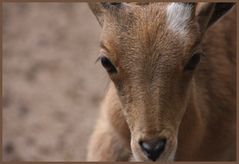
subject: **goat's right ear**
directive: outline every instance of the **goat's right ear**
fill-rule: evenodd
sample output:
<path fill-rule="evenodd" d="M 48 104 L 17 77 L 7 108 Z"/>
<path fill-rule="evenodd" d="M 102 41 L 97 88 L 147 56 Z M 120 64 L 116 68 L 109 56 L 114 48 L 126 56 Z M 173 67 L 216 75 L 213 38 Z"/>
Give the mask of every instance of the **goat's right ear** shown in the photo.
<path fill-rule="evenodd" d="M 125 5 L 123 3 L 117 2 L 88 2 L 88 5 L 89 7 L 96 17 L 98 21 L 102 28 L 103 25 L 105 12 L 111 12 L 112 14 L 116 12 L 116 13 L 121 9 L 125 7 Z"/>
<path fill-rule="evenodd" d="M 103 26 L 104 16 L 104 8 L 100 2 L 88 2 L 88 5 L 91 10 L 97 19 L 101 27 Z"/>

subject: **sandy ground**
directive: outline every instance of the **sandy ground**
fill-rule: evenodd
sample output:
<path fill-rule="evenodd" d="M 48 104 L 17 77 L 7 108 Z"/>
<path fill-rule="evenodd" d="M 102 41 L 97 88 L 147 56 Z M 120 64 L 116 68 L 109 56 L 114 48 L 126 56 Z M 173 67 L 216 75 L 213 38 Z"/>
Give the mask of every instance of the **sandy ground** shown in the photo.
<path fill-rule="evenodd" d="M 86 4 L 82 3 L 4 3 L 3 10 L 3 160 L 11 161 L 13 160 L 36 161 L 84 161 L 86 157 L 87 144 L 99 110 L 100 103 L 107 89 L 107 85 L 109 81 L 107 75 L 99 63 L 95 64 L 98 54 L 98 44 L 100 33 L 100 26 Z"/>

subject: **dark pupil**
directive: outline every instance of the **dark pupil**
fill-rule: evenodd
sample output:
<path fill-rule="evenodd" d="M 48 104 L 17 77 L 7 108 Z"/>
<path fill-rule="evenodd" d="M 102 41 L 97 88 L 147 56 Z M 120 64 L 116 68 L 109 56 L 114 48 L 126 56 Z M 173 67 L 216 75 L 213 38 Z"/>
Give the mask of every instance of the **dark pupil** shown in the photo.
<path fill-rule="evenodd" d="M 113 64 L 109 61 L 110 60 L 105 57 L 102 57 L 101 59 L 101 63 L 103 66 L 107 71 L 107 72 L 112 73 L 116 73 L 117 71 L 115 67 L 114 68 Z"/>
<path fill-rule="evenodd" d="M 194 54 L 191 58 L 186 65 L 184 69 L 187 70 L 194 70 L 198 63 L 199 63 L 200 59 L 200 54 Z"/>
<path fill-rule="evenodd" d="M 118 2 L 113 2 L 109 4 L 116 6 L 120 6 L 122 4 Z"/>

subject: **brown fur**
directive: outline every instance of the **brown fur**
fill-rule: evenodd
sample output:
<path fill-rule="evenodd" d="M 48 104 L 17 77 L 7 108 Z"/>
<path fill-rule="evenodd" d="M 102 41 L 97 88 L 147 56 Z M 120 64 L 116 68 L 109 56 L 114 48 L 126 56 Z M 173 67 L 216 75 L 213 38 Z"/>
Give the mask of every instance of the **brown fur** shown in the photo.
<path fill-rule="evenodd" d="M 182 161 L 193 161 L 236 160 L 236 154 L 236 51 L 235 45 L 236 36 L 235 7 L 220 20 L 213 24 L 206 32 L 199 29 L 206 26 L 199 24 L 193 14 L 188 25 L 189 31 L 185 39 L 167 29 L 165 10 L 168 3 L 157 3 L 140 6 L 133 4 L 117 11 L 112 10 L 108 11 L 97 9 L 95 13 L 103 28 L 101 39 L 102 46 L 101 53 L 109 58 L 117 69 L 118 73 L 110 76 L 112 82 L 102 106 L 102 111 L 89 144 L 88 160 L 107 161 L 119 161 L 130 160 L 132 153 L 136 160 L 148 160 L 138 146 L 138 140 L 143 139 L 151 139 L 157 137 L 167 137 L 167 144 L 165 150 L 158 160 L 163 161 L 173 160 Z M 206 57 L 202 57 L 201 61 L 194 72 L 184 72 L 183 68 L 194 51 L 205 51 Z"/>

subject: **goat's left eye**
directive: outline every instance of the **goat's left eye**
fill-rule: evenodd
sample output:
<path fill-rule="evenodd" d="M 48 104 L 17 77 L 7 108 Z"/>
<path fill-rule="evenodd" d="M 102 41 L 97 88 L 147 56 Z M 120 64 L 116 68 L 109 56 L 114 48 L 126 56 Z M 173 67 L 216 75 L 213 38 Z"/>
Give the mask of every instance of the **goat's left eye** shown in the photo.
<path fill-rule="evenodd" d="M 200 53 L 195 53 L 190 59 L 185 66 L 184 69 L 185 70 L 191 71 L 194 70 L 200 61 L 201 55 Z"/>

